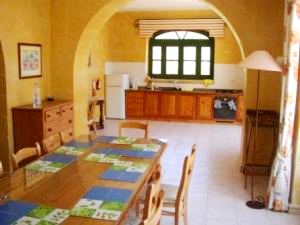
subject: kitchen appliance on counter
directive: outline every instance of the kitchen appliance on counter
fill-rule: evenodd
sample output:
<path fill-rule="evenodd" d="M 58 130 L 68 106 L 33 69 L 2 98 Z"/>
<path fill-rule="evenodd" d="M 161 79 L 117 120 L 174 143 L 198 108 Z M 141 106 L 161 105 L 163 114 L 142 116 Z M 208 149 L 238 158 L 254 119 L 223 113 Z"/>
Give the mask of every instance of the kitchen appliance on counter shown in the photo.
<path fill-rule="evenodd" d="M 125 119 L 125 90 L 129 88 L 129 74 L 113 74 L 111 75 L 106 75 L 105 79 L 106 81 L 106 117 L 108 118 L 121 119 Z"/>

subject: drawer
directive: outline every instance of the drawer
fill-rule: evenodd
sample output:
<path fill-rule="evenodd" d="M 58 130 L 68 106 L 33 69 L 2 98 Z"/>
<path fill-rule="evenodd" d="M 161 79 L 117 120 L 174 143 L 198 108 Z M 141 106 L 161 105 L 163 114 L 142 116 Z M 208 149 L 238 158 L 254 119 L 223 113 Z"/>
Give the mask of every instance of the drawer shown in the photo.
<path fill-rule="evenodd" d="M 45 118 L 44 116 L 46 122 L 53 121 L 53 120 L 57 120 L 60 116 L 61 115 L 60 108 L 57 108 L 53 109 L 45 111 L 45 116 L 44 114 Z"/>
<path fill-rule="evenodd" d="M 61 115 L 64 116 L 69 114 L 73 114 L 73 104 L 67 104 L 69 105 L 62 106 L 61 109 Z"/>
<path fill-rule="evenodd" d="M 68 115 L 70 116 L 65 116 L 60 119 L 60 126 L 65 128 L 68 127 L 73 127 L 74 121 L 73 115 Z"/>
<path fill-rule="evenodd" d="M 51 122 L 45 123 L 44 134 L 45 132 L 45 137 L 48 137 L 54 134 L 57 134 L 59 130 L 59 120 L 55 120 L 57 121 L 53 121 Z"/>

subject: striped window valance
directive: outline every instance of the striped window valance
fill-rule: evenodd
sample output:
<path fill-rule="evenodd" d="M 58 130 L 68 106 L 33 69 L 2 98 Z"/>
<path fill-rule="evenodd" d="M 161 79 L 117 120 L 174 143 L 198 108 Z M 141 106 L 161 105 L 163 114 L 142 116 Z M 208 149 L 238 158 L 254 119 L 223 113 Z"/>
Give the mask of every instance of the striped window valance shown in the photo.
<path fill-rule="evenodd" d="M 223 20 L 221 19 L 165 19 L 161 19 L 157 20 L 138 20 L 137 22 L 139 30 L 139 35 L 142 37 L 151 37 L 156 31 L 163 30 L 203 30 L 208 31 L 210 36 L 213 37 L 223 37 L 224 35 L 224 28 L 225 24 Z"/>

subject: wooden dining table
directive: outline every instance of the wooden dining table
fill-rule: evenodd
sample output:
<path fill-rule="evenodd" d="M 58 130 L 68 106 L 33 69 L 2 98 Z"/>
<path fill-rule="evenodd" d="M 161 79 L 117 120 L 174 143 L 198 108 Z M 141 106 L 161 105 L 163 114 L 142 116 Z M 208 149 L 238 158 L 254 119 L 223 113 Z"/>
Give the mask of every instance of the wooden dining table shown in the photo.
<path fill-rule="evenodd" d="M 58 208 L 71 210 L 76 204 L 92 187 L 97 186 L 132 190 L 131 196 L 117 221 L 103 220 L 71 216 L 66 219 L 62 224 L 65 225 L 105 225 L 122 224 L 125 222 L 129 212 L 134 207 L 143 191 L 148 180 L 155 169 L 156 165 L 159 164 L 161 157 L 167 146 L 167 143 L 154 139 L 137 139 L 136 143 L 148 144 L 149 143 L 159 143 L 161 146 L 158 152 L 151 158 L 122 157 L 121 160 L 126 161 L 148 163 L 148 168 L 135 183 L 131 183 L 109 180 L 100 179 L 99 176 L 109 168 L 112 164 L 87 161 L 85 159 L 89 154 L 100 148 L 111 147 L 123 148 L 127 145 L 114 144 L 94 141 L 92 136 L 81 136 L 75 141 L 89 141 L 92 145 L 80 156 L 73 162 L 55 173 L 41 172 L 21 168 L 13 173 L 0 178 L 0 194 L 8 195 L 8 199 L 17 200 Z M 1 204 L 7 200 L 2 200 Z"/>

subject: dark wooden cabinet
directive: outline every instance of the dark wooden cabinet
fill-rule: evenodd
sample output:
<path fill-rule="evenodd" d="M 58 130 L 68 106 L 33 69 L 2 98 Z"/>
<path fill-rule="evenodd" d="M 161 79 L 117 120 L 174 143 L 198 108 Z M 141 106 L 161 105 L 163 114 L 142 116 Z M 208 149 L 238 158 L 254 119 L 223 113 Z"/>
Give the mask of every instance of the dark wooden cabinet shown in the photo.
<path fill-rule="evenodd" d="M 171 118 L 175 118 L 177 115 L 177 102 L 176 97 L 177 99 L 177 94 L 175 93 L 160 93 L 160 113 L 161 117 L 165 117 L 166 119 Z"/>
<path fill-rule="evenodd" d="M 74 124 L 73 105 L 72 101 L 54 101 L 50 102 L 42 102 L 41 108 L 33 108 L 31 104 L 12 108 L 13 119 L 14 139 L 14 146 L 15 152 L 22 148 L 26 147 L 30 147 L 34 146 L 35 142 L 39 142 L 41 144 L 43 139 L 64 130 L 71 128 L 73 129 Z"/>
<path fill-rule="evenodd" d="M 144 92 L 142 91 L 136 91 L 132 92 L 126 92 L 126 113 L 127 117 L 143 117 L 144 115 Z"/>
<path fill-rule="evenodd" d="M 172 120 L 176 121 L 215 122 L 219 122 L 220 120 L 215 119 L 214 110 L 214 100 L 220 96 L 227 96 L 236 99 L 237 109 L 235 114 L 235 118 L 221 121 L 232 122 L 242 122 L 243 119 L 244 103 L 242 92 L 236 92 L 228 94 L 218 93 L 214 90 L 202 91 L 192 91 L 194 92 L 184 91 L 146 90 L 126 90 L 126 119 L 149 119 Z"/>
<path fill-rule="evenodd" d="M 145 92 L 144 95 L 144 112 L 145 116 L 153 117 L 157 117 L 159 114 L 159 94 L 154 92 Z"/>
<path fill-rule="evenodd" d="M 206 120 L 212 120 L 213 118 L 213 105 L 212 107 L 213 101 L 213 97 L 209 95 L 196 95 L 196 117 L 197 119 Z"/>
<path fill-rule="evenodd" d="M 193 94 L 179 94 L 178 97 L 178 117 L 186 119 L 193 119 L 195 116 L 195 108 L 196 104 L 195 99 L 195 95 Z"/>

